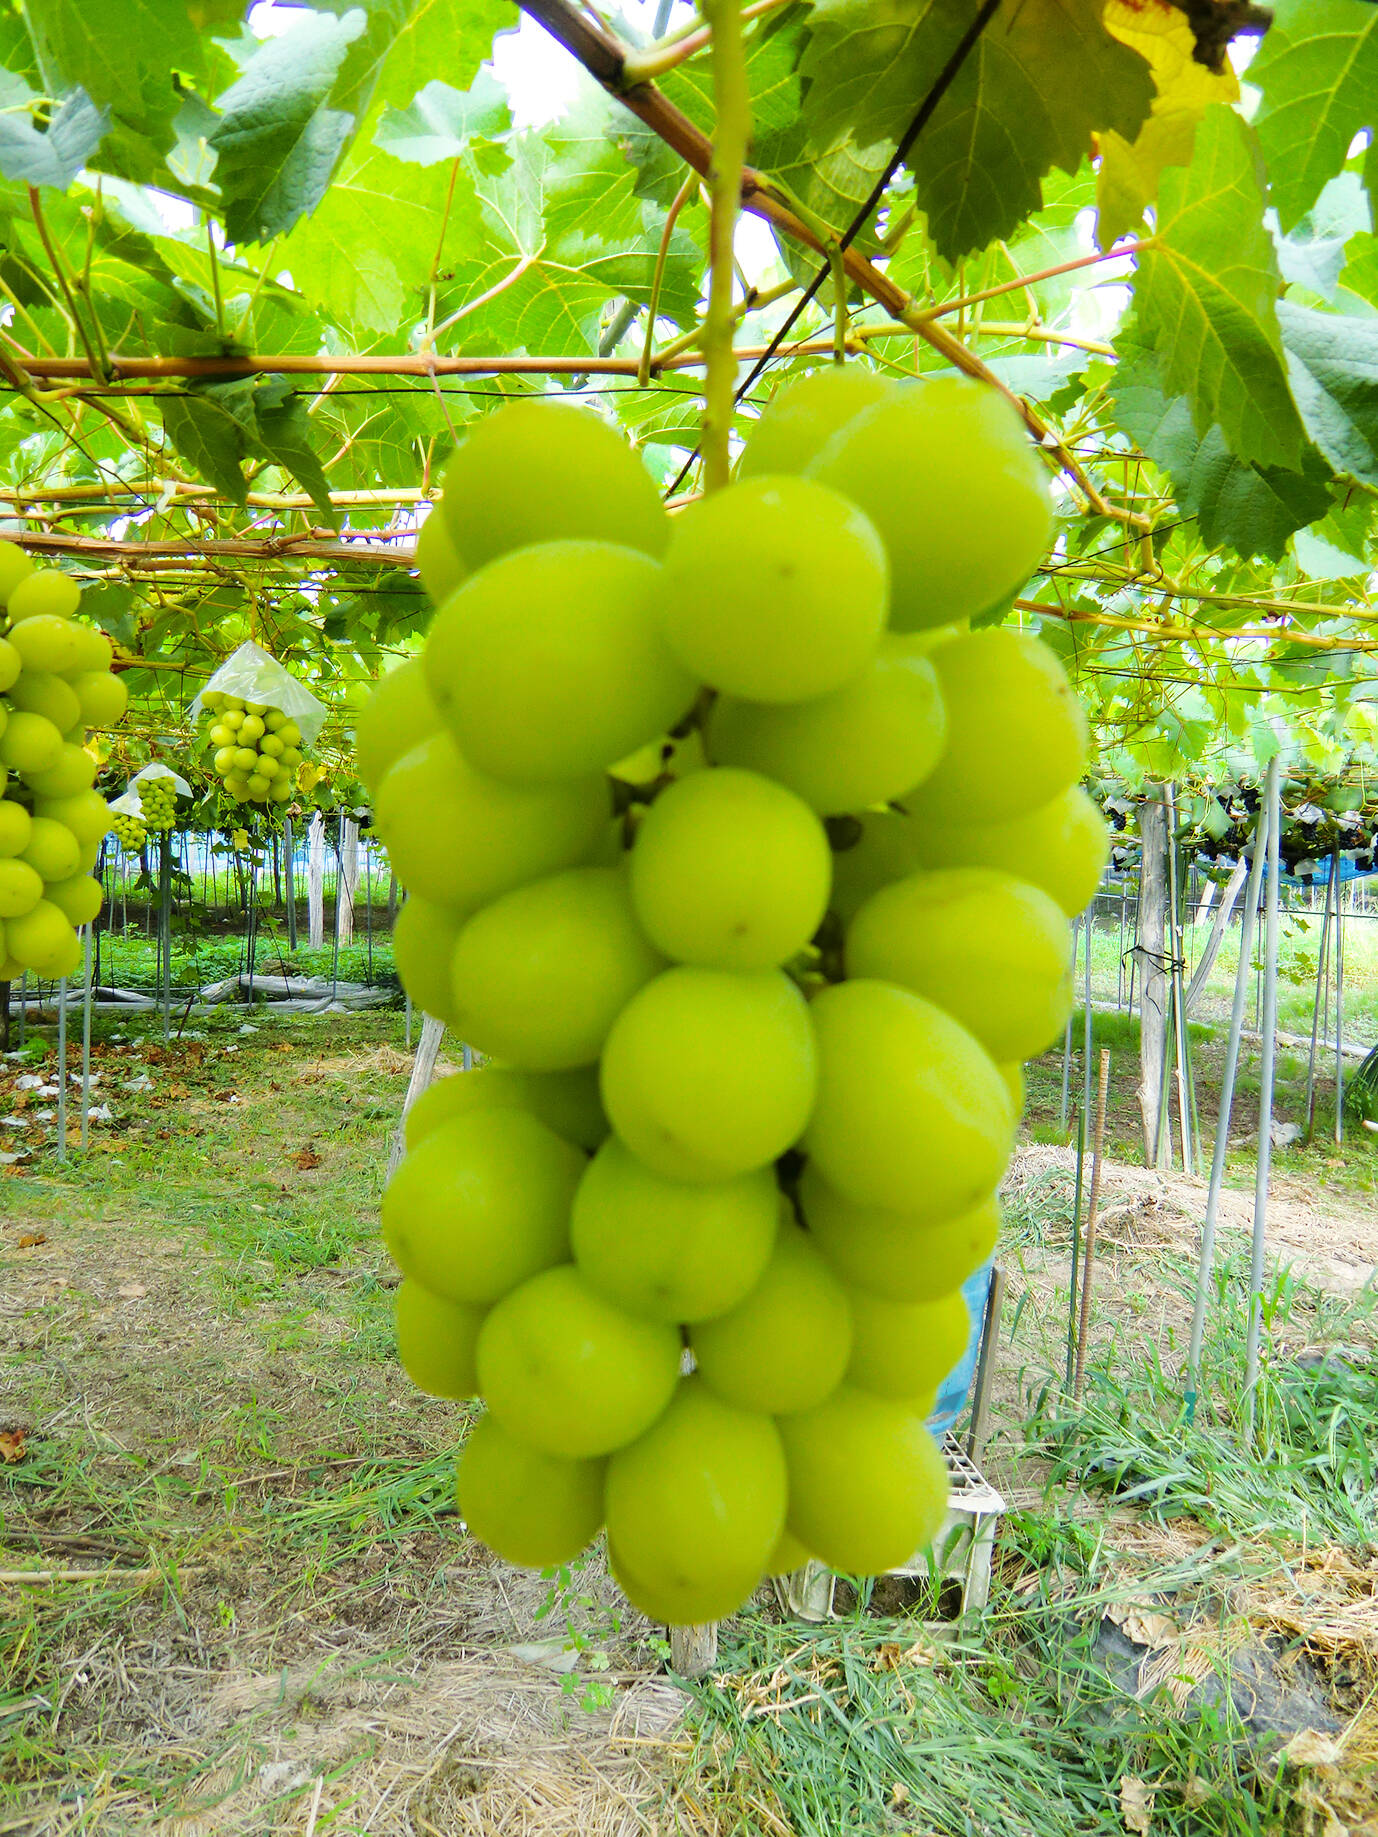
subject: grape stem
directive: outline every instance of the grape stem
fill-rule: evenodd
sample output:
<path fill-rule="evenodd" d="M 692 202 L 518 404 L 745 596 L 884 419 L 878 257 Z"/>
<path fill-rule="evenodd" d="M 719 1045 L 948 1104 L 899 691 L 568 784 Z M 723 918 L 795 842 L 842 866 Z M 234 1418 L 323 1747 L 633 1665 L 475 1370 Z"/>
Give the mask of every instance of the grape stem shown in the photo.
<path fill-rule="evenodd" d="M 734 241 L 750 127 L 750 107 L 740 13 L 735 0 L 714 0 L 703 9 L 712 26 L 711 57 L 716 116 L 708 174 L 711 205 L 710 238 L 710 282 L 703 345 L 706 364 L 703 437 L 705 490 L 712 491 L 729 483 L 731 466 L 730 441 L 737 367 L 733 347 L 734 315 Z"/>

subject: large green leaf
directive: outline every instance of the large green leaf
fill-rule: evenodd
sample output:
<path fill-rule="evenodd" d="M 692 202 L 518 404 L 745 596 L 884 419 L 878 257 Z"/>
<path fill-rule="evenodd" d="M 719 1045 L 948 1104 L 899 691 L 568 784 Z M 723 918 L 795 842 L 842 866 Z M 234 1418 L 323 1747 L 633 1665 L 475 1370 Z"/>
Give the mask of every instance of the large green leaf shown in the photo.
<path fill-rule="evenodd" d="M 97 106 L 109 107 L 120 123 L 164 153 L 173 143 L 172 123 L 181 105 L 178 73 L 197 74 L 204 68 L 203 48 L 186 0 L 30 0 L 26 13 L 50 94 L 80 86 Z"/>
<path fill-rule="evenodd" d="M 160 398 L 165 434 L 179 454 L 223 494 L 241 505 L 247 500 L 247 484 L 242 469 L 244 459 L 254 453 L 282 468 L 305 489 L 327 518 L 334 521 L 326 480 L 317 452 L 306 407 L 287 378 L 243 379 L 191 389 L 181 396 L 170 394 Z"/>
<path fill-rule="evenodd" d="M 1055 166 L 1074 173 L 1091 151 L 1094 132 L 1112 129 L 1130 141 L 1137 136 L 1155 96 L 1146 60 L 1108 33 L 1103 22 L 1103 0 L 1006 0 L 933 114 L 910 156 L 919 200 L 938 250 L 952 259 L 1007 235 L 1042 202 L 1041 181 Z M 840 135 L 863 149 L 896 142 L 907 128 L 970 19 L 971 7 L 953 0 L 816 0 L 800 71 L 805 79 L 804 116 L 809 142 L 820 150 L 837 147 Z"/>
<path fill-rule="evenodd" d="M 1276 308 L 1279 279 L 1274 243 L 1263 223 L 1262 176 L 1248 126 L 1224 104 L 1212 104 L 1200 121 L 1190 166 L 1166 169 L 1160 188 L 1157 233 L 1141 256 L 1135 289 L 1140 334 L 1158 355 L 1165 391 L 1188 398 L 1198 433 L 1218 424 L 1232 452 L 1247 463 L 1297 467 L 1305 434 L 1289 389 Z"/>
<path fill-rule="evenodd" d="M 1115 370 L 1113 388 L 1117 419 L 1145 454 L 1170 475 L 1178 504 L 1197 519 L 1202 539 L 1211 547 L 1226 546 L 1245 558 L 1260 556 L 1279 561 L 1293 532 L 1326 516 L 1331 500 L 1327 470 L 1313 455 L 1305 471 L 1250 467 L 1233 455 L 1217 426 L 1198 436 L 1186 396 L 1165 397 L 1160 383 L 1157 363 L 1150 353 L 1128 347 Z"/>
<path fill-rule="evenodd" d="M 52 115 L 43 133 L 12 95 L 7 95 L 0 117 L 0 171 L 9 179 L 65 191 L 90 158 L 106 132 L 110 119 L 108 109 L 98 108 L 80 88 L 67 97 Z"/>
<path fill-rule="evenodd" d="M 1311 438 L 1335 470 L 1367 485 L 1378 488 L 1378 321 L 1319 311 L 1282 301 L 1278 311 L 1294 395 Z"/>
<path fill-rule="evenodd" d="M 1378 128 L 1378 8 L 1348 0 L 1280 0 L 1272 26 L 1248 71 L 1247 80 L 1262 90 L 1262 102 L 1254 120 L 1268 168 L 1273 200 L 1284 230 L 1290 229 L 1306 212 L 1328 180 L 1341 171 L 1357 133 Z M 1370 152 L 1369 181 L 1373 185 L 1373 157 Z"/>
<path fill-rule="evenodd" d="M 318 205 L 357 122 L 354 114 L 329 106 L 329 99 L 350 44 L 362 34 L 367 18 L 357 7 L 341 17 L 306 14 L 282 36 L 264 41 L 238 81 L 222 96 L 223 117 L 209 138 L 217 151 L 216 179 L 223 197 L 226 234 L 231 242 L 262 242 L 287 231 Z"/>

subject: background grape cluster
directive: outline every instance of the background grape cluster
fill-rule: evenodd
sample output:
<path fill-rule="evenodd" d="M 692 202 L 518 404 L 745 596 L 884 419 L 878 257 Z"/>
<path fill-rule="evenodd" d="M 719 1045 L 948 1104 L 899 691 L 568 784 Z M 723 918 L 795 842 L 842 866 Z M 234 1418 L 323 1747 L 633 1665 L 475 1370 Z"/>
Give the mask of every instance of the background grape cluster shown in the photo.
<path fill-rule="evenodd" d="M 142 849 L 147 841 L 148 830 L 141 817 L 125 812 L 114 812 L 111 817 L 111 827 L 122 848 L 131 853 L 136 853 Z"/>
<path fill-rule="evenodd" d="M 145 831 L 155 833 L 168 832 L 175 826 L 177 811 L 177 793 L 174 780 L 170 774 L 157 774 L 140 778 L 137 786 L 141 812 L 140 820 Z"/>
<path fill-rule="evenodd" d="M 84 744 L 88 728 L 110 728 L 122 718 L 127 700 L 124 684 L 111 671 L 112 652 L 108 639 L 78 618 L 80 590 L 73 578 L 56 570 L 37 570 L 18 545 L 0 541 L 0 595 L 5 607 L 0 634 L 0 981 L 14 980 L 26 972 L 52 978 L 71 974 L 81 964 L 81 945 L 75 928 L 93 920 L 101 906 L 101 887 L 91 873 L 111 820 L 104 800 L 92 789 L 98 765 Z"/>
<path fill-rule="evenodd" d="M 236 802 L 285 803 L 290 797 L 302 759 L 300 726 L 279 708 L 210 689 L 202 697 L 202 708 L 210 718 L 204 735 L 206 744 L 213 749 L 212 765 L 227 795 Z"/>
<path fill-rule="evenodd" d="M 961 380 L 907 387 L 841 369 L 794 385 L 764 414 L 733 484 L 669 520 L 635 456 L 602 421 L 575 409 L 516 403 L 481 421 L 455 453 L 418 550 L 437 610 L 423 655 L 383 679 L 355 735 L 378 830 L 410 895 L 396 929 L 396 962 L 411 996 L 494 1063 L 432 1087 L 408 1117 L 408 1151 L 384 1198 L 383 1234 L 404 1276 L 397 1309 L 401 1356 L 423 1389 L 488 1403 L 460 1461 L 459 1504 L 471 1528 L 508 1559 L 539 1566 L 568 1560 L 606 1524 L 611 1565 L 632 1602 L 672 1625 L 722 1618 L 770 1574 L 814 1556 L 855 1575 L 893 1568 L 933 1537 L 946 1505 L 946 1468 L 923 1420 L 969 1335 L 960 1284 L 990 1253 L 1022 1089 L 1019 1062 L 1054 1039 L 1071 1008 L 1066 917 L 1090 898 L 1105 855 L 1103 825 L 1081 792 L 1084 716 L 1051 652 L 1015 630 L 969 628 L 1022 584 L 1052 535 L 1046 486 L 1020 424 L 1002 397 Z"/>

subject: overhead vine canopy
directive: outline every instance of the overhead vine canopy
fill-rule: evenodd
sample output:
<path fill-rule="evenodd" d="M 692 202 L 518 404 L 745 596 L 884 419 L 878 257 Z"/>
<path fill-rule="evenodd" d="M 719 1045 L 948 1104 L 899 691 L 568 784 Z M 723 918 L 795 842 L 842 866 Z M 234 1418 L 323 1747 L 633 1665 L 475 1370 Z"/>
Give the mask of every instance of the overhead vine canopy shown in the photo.
<path fill-rule="evenodd" d="M 5 76 L 0 131 L 0 516 L 93 581 L 87 601 L 130 661 L 147 712 L 172 702 L 250 632 L 324 681 L 368 679 L 423 626 L 428 609 L 408 566 L 418 507 L 465 421 L 514 391 L 578 395 L 619 421 L 673 495 L 696 490 L 713 109 L 710 24 L 681 0 L 629 0 L 627 16 L 565 0 L 384 0 L 305 6 L 220 0 L 11 0 L 2 14 Z M 1056 478 L 1063 523 L 1058 549 L 1007 614 L 1038 622 L 1075 665 L 1116 769 L 1169 774 L 1294 743 L 1316 771 L 1338 770 L 1378 740 L 1378 615 L 1370 591 L 1378 468 L 1378 254 L 1370 198 L 1378 168 L 1378 9 L 1355 0 L 1286 0 L 1272 13 L 1226 0 L 754 0 L 744 8 L 753 135 L 742 204 L 762 227 L 739 236 L 739 424 L 800 366 L 844 358 L 906 377 L 956 365 L 1013 393 Z"/>

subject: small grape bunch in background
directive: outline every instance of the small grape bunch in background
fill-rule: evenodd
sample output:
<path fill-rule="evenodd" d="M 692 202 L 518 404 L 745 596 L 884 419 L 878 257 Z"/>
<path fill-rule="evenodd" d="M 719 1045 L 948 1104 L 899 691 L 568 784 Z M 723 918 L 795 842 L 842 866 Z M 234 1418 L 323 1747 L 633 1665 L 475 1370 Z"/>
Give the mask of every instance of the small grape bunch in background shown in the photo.
<path fill-rule="evenodd" d="M 141 831 L 158 833 L 171 831 L 175 825 L 177 794 L 174 780 L 171 775 L 157 775 L 142 778 L 137 782 L 142 819 L 134 819 L 139 822 Z M 142 846 L 143 836 L 141 832 L 138 845 Z"/>
<path fill-rule="evenodd" d="M 122 848 L 129 853 L 137 853 L 142 850 L 146 843 L 149 829 L 140 817 L 128 813 L 118 812 L 112 816 L 112 829 Z"/>
<path fill-rule="evenodd" d="M 302 732 L 298 723 L 278 708 L 211 689 L 202 697 L 202 707 L 211 718 L 205 740 L 214 748 L 213 767 L 226 793 L 236 802 L 284 803 L 289 799 L 302 758 Z"/>

